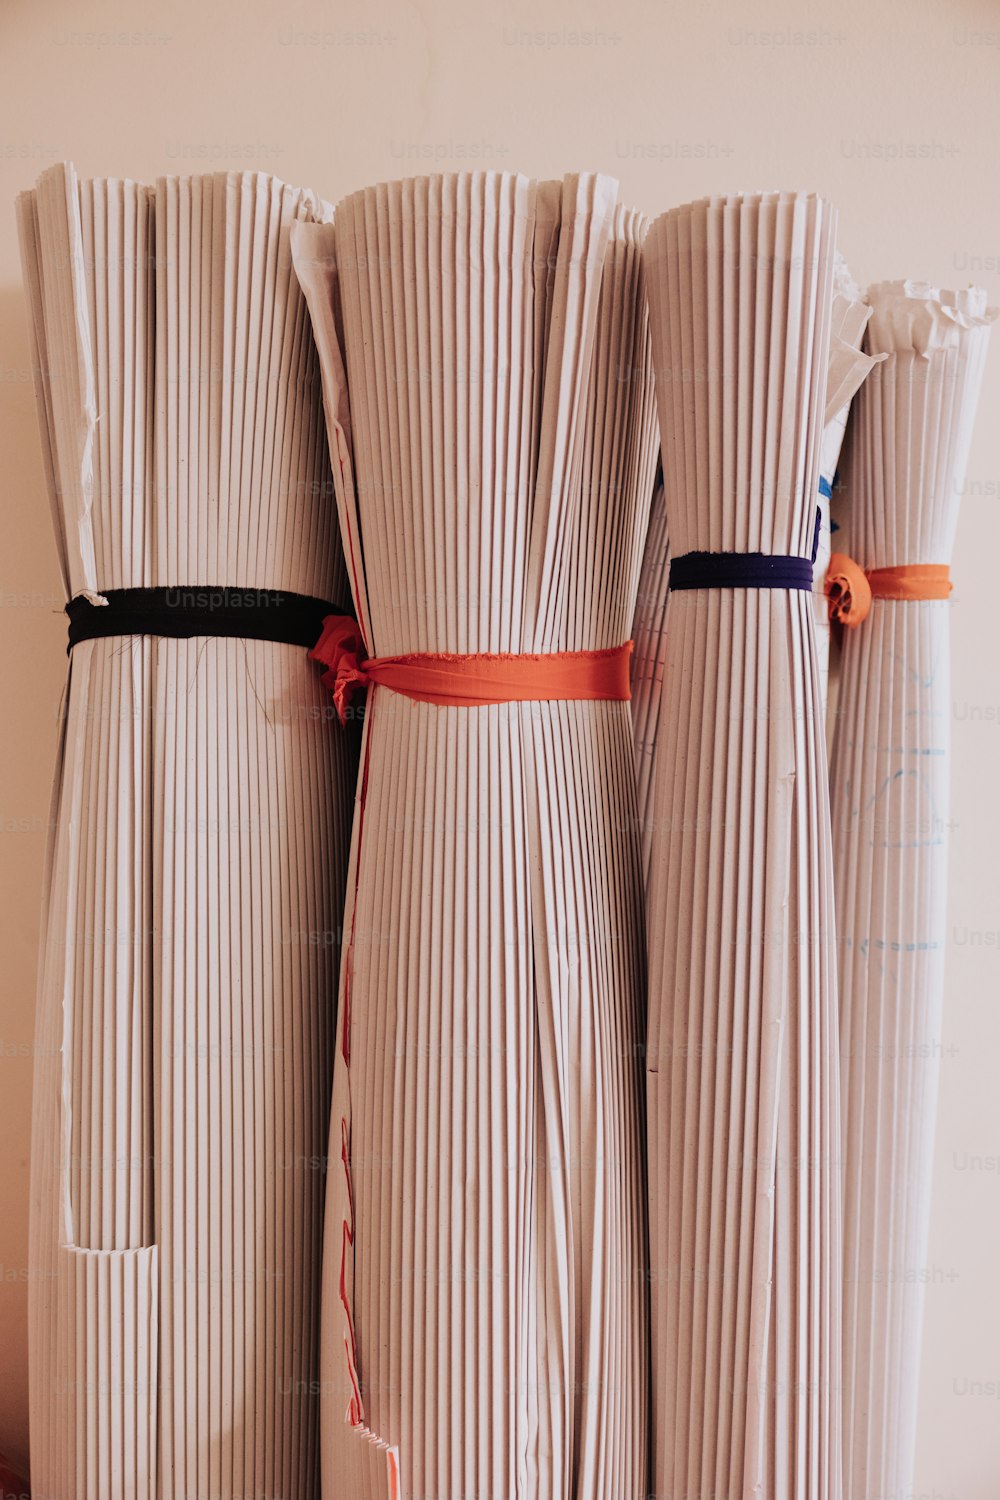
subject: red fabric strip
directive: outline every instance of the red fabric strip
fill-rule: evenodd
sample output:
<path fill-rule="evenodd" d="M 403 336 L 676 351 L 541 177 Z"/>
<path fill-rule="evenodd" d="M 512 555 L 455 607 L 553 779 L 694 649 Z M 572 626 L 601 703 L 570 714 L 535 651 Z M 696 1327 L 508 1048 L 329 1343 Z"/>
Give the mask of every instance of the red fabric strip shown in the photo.
<path fill-rule="evenodd" d="M 342 721 L 353 691 L 368 684 L 385 687 L 412 699 L 442 706 L 479 706 L 511 702 L 571 700 L 630 700 L 629 660 L 633 642 L 605 650 L 528 654 L 495 654 L 413 653 L 394 657 L 364 658 L 364 643 L 355 620 L 331 615 L 325 619 L 322 636 L 309 654 L 327 668 L 321 681 L 330 688 Z"/>

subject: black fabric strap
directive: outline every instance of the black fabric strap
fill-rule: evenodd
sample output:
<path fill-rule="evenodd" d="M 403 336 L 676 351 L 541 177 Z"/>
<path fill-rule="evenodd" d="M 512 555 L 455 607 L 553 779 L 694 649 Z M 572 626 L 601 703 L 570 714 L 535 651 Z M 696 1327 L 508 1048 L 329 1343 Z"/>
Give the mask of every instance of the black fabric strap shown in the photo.
<path fill-rule="evenodd" d="M 69 620 L 69 649 L 83 641 L 104 637 L 140 634 L 179 638 L 214 636 L 271 641 L 310 648 L 319 640 L 325 616 L 352 613 L 339 604 L 282 590 L 199 585 L 114 589 L 102 592 L 107 604 L 94 604 L 79 594 L 65 607 Z"/>

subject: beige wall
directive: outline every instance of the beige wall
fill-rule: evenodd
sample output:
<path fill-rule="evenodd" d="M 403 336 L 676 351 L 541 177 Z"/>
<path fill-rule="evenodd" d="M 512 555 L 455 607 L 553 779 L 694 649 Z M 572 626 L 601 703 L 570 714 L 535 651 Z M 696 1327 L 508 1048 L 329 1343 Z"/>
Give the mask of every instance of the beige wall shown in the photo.
<path fill-rule="evenodd" d="M 593 8 L 535 0 L 488 7 L 471 0 L 268 5 L 259 0 L 104 0 L 4 0 L 0 13 L 0 507 L 0 724 L 0 970 L 4 985 L 0 1029 L 0 1449 L 22 1458 L 26 1447 L 25 1305 L 31 1056 L 38 915 L 58 696 L 65 669 L 61 601 L 37 440 L 12 200 L 49 163 L 69 156 L 84 174 L 136 176 L 254 166 L 312 186 L 329 199 L 376 179 L 478 164 L 548 176 L 585 166 L 618 175 L 625 197 L 654 212 L 714 189 L 807 186 L 831 195 L 841 210 L 841 245 L 861 280 L 913 274 L 950 286 L 981 280 L 1000 304 L 1000 9 L 995 0 L 849 0 L 822 7 L 778 0 L 755 6 L 734 0 L 618 0 Z M 1000 893 L 998 889 L 1000 722 L 996 559 L 1000 551 L 1000 347 L 994 347 L 974 447 L 955 564 L 953 870 L 948 982 L 916 1500 L 993 1500 L 1000 1488 L 1000 1104 Z"/>

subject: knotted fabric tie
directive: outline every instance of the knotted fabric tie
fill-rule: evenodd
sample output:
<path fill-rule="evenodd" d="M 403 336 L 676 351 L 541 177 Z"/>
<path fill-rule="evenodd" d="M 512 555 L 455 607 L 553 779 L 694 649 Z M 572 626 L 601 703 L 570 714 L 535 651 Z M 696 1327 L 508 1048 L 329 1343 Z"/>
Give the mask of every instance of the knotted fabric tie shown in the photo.
<path fill-rule="evenodd" d="M 321 680 L 331 691 L 338 714 L 344 722 L 353 692 L 369 684 L 388 688 L 411 699 L 441 706 L 482 706 L 510 702 L 572 700 L 630 700 L 629 659 L 633 642 L 606 650 L 527 654 L 497 654 L 411 653 L 399 656 L 366 658 L 364 641 L 356 621 L 346 616 L 328 616 L 323 623 L 322 635 L 309 654 L 327 668 Z"/>
<path fill-rule="evenodd" d="M 830 559 L 825 583 L 830 619 L 853 629 L 868 616 L 873 598 L 895 601 L 947 600 L 952 588 L 948 565 L 916 564 L 865 570 L 846 554 L 834 553 Z"/>

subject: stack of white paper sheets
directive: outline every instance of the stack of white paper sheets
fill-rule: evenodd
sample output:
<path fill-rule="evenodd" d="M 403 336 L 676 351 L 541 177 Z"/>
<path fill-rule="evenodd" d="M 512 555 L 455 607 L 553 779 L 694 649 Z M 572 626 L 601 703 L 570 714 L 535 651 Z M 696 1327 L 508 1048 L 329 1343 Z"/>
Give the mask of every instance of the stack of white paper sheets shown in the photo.
<path fill-rule="evenodd" d="M 949 786 L 949 601 L 875 599 L 868 618 L 843 634 L 831 775 L 840 967 L 844 1169 L 844 1354 L 845 1482 L 850 1496 L 912 1494 L 919 1368 L 944 977 Z M 853 407 L 838 508 L 838 546 L 866 570 L 917 564 L 948 565 L 991 320 L 982 291 L 944 293 L 915 282 L 874 285 L 868 342 L 872 355 L 885 357 L 869 374 Z"/>
<path fill-rule="evenodd" d="M 810 1500 L 839 1495 L 840 1248 L 837 1049 L 829 809 L 810 590 L 729 587 L 671 593 L 657 755 L 649 921 L 650 935 L 648 1095 L 653 1387 L 653 1491 L 658 1495 L 755 1494 Z M 645 256 L 664 459 L 664 487 L 672 558 L 696 551 L 812 556 L 829 350 L 834 214 L 823 200 L 804 194 L 712 198 L 669 212 L 650 227 Z"/>
<path fill-rule="evenodd" d="M 35 1049 L 30 1238 L 30 1400 L 33 1488 L 49 1496 L 157 1495 L 158 1259 L 154 1228 L 153 1026 L 149 843 L 151 744 L 144 723 L 148 703 L 152 642 L 103 641 L 81 644 L 71 663 L 54 786 Z M 152 194 L 130 182 L 78 182 L 72 169 L 54 168 L 17 205 L 29 302 L 43 450 L 66 595 L 144 582 L 155 481 L 152 425 L 154 366 Z"/>
<path fill-rule="evenodd" d="M 820 459 L 820 481 L 818 495 L 820 522 L 814 572 L 814 608 L 822 706 L 826 713 L 830 664 L 830 631 L 829 608 L 825 588 L 827 568 L 833 547 L 831 536 L 831 498 L 852 399 L 872 366 L 880 357 L 861 351 L 860 346 L 870 311 L 842 258 L 835 257 L 834 289 L 829 364 Z"/>
<path fill-rule="evenodd" d="M 648 1359 L 641 1044 L 644 1030 L 641 880 L 628 702 L 562 701 L 442 708 L 380 688 L 370 689 L 348 898 L 332 1127 L 324 1279 L 324 1495 L 645 1496 Z M 320 348 L 341 520 L 357 607 L 369 653 L 528 653 L 618 647 L 632 618 L 657 445 L 637 215 L 615 207 L 616 184 L 596 175 L 544 184 L 510 174 L 468 174 L 379 185 L 340 203 L 333 228 L 297 228 L 292 242 Z"/>
<path fill-rule="evenodd" d="M 31 1359 L 33 1488 L 63 1497 L 313 1495 L 318 1491 L 317 1335 L 322 1201 L 342 905 L 355 757 L 303 648 L 270 642 L 133 635 L 86 641 L 73 647 L 55 806 L 39 1008 L 33 1156 Z M 255 173 L 161 181 L 154 190 L 119 181 L 80 182 L 71 168 L 53 168 L 19 204 L 46 459 L 68 596 L 136 585 L 281 589 L 335 600 L 346 592 L 314 349 L 287 245 L 291 222 L 321 212 L 312 196 Z"/>
<path fill-rule="evenodd" d="M 670 551 L 663 488 L 659 484 L 653 498 L 633 625 L 632 706 L 637 775 L 637 787 L 644 870 L 647 882 L 654 835 L 653 802 L 657 736 L 665 654 Z M 831 550 L 830 498 L 851 400 L 874 360 L 859 349 L 869 312 L 840 257 L 836 257 L 834 293 L 818 495 L 820 522 L 814 572 L 814 602 L 822 709 L 826 710 L 830 647 L 830 630 L 825 578 Z"/>

